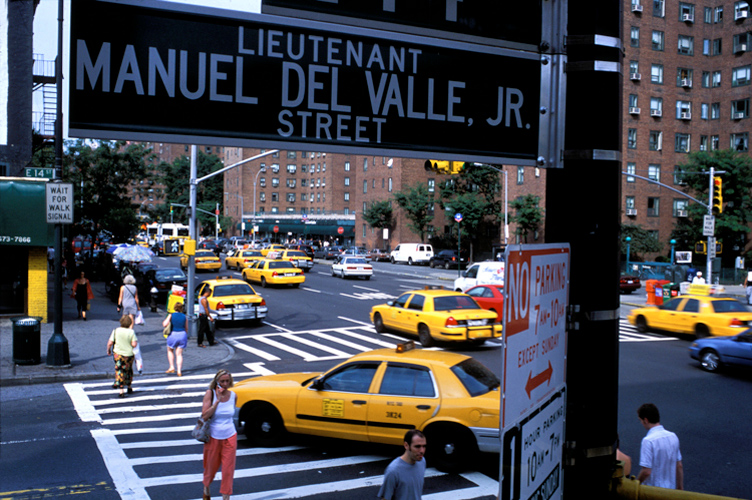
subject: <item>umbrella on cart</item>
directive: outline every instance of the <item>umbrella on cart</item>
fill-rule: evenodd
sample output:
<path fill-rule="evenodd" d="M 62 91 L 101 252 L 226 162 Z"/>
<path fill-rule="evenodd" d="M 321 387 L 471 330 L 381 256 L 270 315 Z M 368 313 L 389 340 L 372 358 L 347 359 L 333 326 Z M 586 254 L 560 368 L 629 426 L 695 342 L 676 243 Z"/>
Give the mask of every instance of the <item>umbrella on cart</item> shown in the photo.
<path fill-rule="evenodd" d="M 117 249 L 122 248 L 128 247 L 129 245 L 125 243 L 122 243 L 118 244 L 111 245 L 106 249 L 107 253 L 113 254 Z"/>
<path fill-rule="evenodd" d="M 113 254 L 116 258 L 122 261 L 135 262 L 151 262 L 154 255 L 150 249 L 136 245 L 127 245 L 127 246 L 116 249 Z"/>

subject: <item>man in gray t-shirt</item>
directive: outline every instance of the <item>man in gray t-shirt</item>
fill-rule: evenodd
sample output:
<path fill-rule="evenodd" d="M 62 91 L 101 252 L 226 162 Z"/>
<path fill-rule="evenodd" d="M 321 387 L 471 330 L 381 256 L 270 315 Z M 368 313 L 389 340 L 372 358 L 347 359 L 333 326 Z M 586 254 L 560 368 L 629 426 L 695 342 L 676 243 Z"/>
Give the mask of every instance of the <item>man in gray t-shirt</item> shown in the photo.
<path fill-rule="evenodd" d="M 421 500 L 424 478 L 426 467 L 424 457 L 426 446 L 426 439 L 422 432 L 416 429 L 412 429 L 406 433 L 404 441 L 405 452 L 390 463 L 385 472 L 384 481 L 378 493 L 378 497 L 385 500 Z"/>

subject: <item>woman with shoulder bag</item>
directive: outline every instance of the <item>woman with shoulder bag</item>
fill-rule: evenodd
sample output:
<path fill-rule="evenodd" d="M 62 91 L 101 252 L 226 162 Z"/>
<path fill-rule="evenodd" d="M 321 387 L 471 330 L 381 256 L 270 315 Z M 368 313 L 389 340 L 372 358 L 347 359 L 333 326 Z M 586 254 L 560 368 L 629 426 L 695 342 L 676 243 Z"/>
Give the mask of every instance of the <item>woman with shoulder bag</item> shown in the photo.
<path fill-rule="evenodd" d="M 204 396 L 201 418 L 205 420 L 210 419 L 209 441 L 204 444 L 203 459 L 204 472 L 203 477 L 203 500 L 211 500 L 210 486 L 221 464 L 222 474 L 220 490 L 223 500 L 229 500 L 233 490 L 233 481 L 235 468 L 237 445 L 237 434 L 233 422 L 236 394 L 228 389 L 234 385 L 232 376 L 228 371 L 220 369 L 215 376 Z"/>
<path fill-rule="evenodd" d="M 107 355 L 114 354 L 116 373 L 116 381 L 112 388 L 119 388 L 120 392 L 118 397 L 125 398 L 124 389 L 127 389 L 128 395 L 133 393 L 131 386 L 133 375 L 133 364 L 135 356 L 133 348 L 138 345 L 138 340 L 132 327 L 132 319 L 128 316 L 123 316 L 120 320 L 120 327 L 113 330 L 107 344 Z"/>
<path fill-rule="evenodd" d="M 131 323 L 135 325 L 135 317 L 140 310 L 140 306 L 135 278 L 131 275 L 126 275 L 123 280 L 123 285 L 121 286 L 118 301 L 118 310 L 121 314 L 130 316 Z"/>
<path fill-rule="evenodd" d="M 187 345 L 188 340 L 187 335 L 187 325 L 188 321 L 186 316 L 183 312 L 183 303 L 176 303 L 174 307 L 175 312 L 167 316 L 163 322 L 163 326 L 165 329 L 172 324 L 172 329 L 167 339 L 167 355 L 169 364 L 169 368 L 165 373 L 175 373 L 175 361 L 177 361 L 177 376 L 182 377 L 183 351 Z"/>
<path fill-rule="evenodd" d="M 71 297 L 75 298 L 77 302 L 78 317 L 83 317 L 83 320 L 86 321 L 86 314 L 89 307 L 88 301 L 94 299 L 93 292 L 89 281 L 85 276 L 85 274 L 82 270 L 79 278 L 73 282 Z"/>

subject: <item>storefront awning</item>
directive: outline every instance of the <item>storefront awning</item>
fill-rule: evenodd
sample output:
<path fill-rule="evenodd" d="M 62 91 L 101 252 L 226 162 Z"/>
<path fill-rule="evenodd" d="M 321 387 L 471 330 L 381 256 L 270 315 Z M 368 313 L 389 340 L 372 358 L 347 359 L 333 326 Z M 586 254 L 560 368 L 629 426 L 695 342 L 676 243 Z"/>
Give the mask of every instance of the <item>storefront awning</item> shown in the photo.
<path fill-rule="evenodd" d="M 44 247 L 54 245 L 54 224 L 48 224 L 46 220 L 46 182 L 33 181 L 18 179 L 0 178 L 0 245 L 7 246 L 31 246 Z"/>

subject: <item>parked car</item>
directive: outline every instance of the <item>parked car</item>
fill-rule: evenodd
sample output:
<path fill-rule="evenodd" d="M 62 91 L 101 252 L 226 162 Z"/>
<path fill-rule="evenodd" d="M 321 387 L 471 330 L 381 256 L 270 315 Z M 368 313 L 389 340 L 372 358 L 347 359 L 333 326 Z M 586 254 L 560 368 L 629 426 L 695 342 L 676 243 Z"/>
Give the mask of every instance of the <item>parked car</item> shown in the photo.
<path fill-rule="evenodd" d="M 460 268 L 466 268 L 468 261 L 468 256 L 465 252 L 461 252 L 459 256 L 458 255 L 457 250 L 446 249 L 439 252 L 432 257 L 429 262 L 429 267 L 433 268 L 438 267 L 442 267 L 446 269 L 457 269 L 459 263 Z"/>
<path fill-rule="evenodd" d="M 473 264 L 465 271 L 461 272 L 461 277 L 454 280 L 454 290 L 459 291 L 465 291 L 474 286 L 482 284 L 495 284 L 504 285 L 504 278 L 505 262 L 486 261 Z"/>
<path fill-rule="evenodd" d="M 699 360 L 703 369 L 707 371 L 713 372 L 717 371 L 725 366 L 735 366 L 752 367 L 752 329 L 749 329 L 744 332 L 732 337 L 726 337 L 699 339 L 692 343 L 690 347 L 690 356 L 694 359 Z"/>
<path fill-rule="evenodd" d="M 619 284 L 620 288 L 620 293 L 625 294 L 630 294 L 641 287 L 640 279 L 639 276 L 633 275 L 621 275 Z"/>
<path fill-rule="evenodd" d="M 390 257 L 389 253 L 379 249 L 372 249 L 370 252 L 371 260 L 374 261 L 380 262 L 381 261 L 389 261 Z"/>
<path fill-rule="evenodd" d="M 344 279 L 350 277 L 362 277 L 369 280 L 373 274 L 373 268 L 365 259 L 345 254 L 336 258 L 332 266 L 332 276 L 339 276 Z"/>
<path fill-rule="evenodd" d="M 403 262 L 409 265 L 418 264 L 428 264 L 434 253 L 431 245 L 420 243 L 401 243 L 390 253 L 390 260 L 392 264 Z"/>

